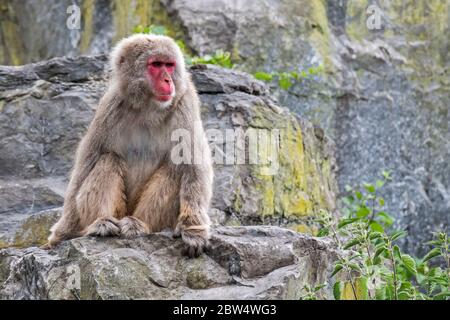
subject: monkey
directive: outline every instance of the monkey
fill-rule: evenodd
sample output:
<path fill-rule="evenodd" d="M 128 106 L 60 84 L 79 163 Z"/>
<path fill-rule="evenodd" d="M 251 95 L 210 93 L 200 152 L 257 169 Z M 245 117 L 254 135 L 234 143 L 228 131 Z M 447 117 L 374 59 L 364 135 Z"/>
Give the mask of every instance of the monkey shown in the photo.
<path fill-rule="evenodd" d="M 200 102 L 197 91 L 185 66 L 183 54 L 174 40 L 167 36 L 143 34 L 136 34 L 123 39 L 116 44 L 110 55 L 111 75 L 105 94 L 100 100 L 93 119 L 77 148 L 75 159 L 64 201 L 62 217 L 51 227 L 46 248 L 52 248 L 62 241 L 81 236 L 95 236 L 102 237 L 119 236 L 130 238 L 168 229 L 172 230 L 175 237 L 181 237 L 184 244 L 183 253 L 191 257 L 198 257 L 208 247 L 210 235 L 210 222 L 208 211 L 212 195 L 213 173 L 211 154 L 200 116 Z M 193 153 L 201 154 L 203 159 L 194 163 L 179 163 L 172 160 L 171 151 L 177 141 L 172 141 L 171 134 L 176 129 L 183 129 L 191 135 Z"/>

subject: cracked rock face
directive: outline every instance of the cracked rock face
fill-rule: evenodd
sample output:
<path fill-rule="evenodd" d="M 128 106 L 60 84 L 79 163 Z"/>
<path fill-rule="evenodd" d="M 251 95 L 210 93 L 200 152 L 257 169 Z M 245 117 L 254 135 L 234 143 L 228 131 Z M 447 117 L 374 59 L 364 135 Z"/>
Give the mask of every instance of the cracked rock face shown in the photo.
<path fill-rule="evenodd" d="M 326 280 L 335 257 L 334 248 L 328 240 L 315 238 L 277 227 L 263 226 L 255 227 L 218 227 L 213 230 L 210 250 L 197 259 L 191 259 L 181 256 L 182 240 L 172 238 L 171 233 L 159 233 L 131 240 L 116 238 L 79 238 L 67 241 L 54 250 L 46 251 L 36 248 L 18 250 L 12 248 L 0 250 L 0 298 L 5 299 L 299 299 L 304 285 L 314 285 Z"/>
<path fill-rule="evenodd" d="M 63 55 L 95 54 L 107 52 L 116 41 L 130 32 L 137 25 L 165 25 L 177 39 L 182 39 L 195 55 L 210 54 L 219 49 L 228 50 L 241 69 L 250 72 L 273 72 L 307 71 L 311 66 L 323 65 L 325 72 L 318 75 L 304 78 L 297 82 L 288 90 L 280 90 L 275 80 L 272 86 L 280 104 L 323 129 L 336 143 L 338 171 L 337 178 L 340 189 L 344 191 L 345 186 L 378 180 L 381 170 L 392 169 L 394 180 L 381 195 L 386 199 L 387 208 L 397 219 L 397 227 L 409 230 L 409 236 L 402 245 L 411 253 L 422 254 L 419 244 L 430 239 L 432 231 L 450 227 L 450 179 L 449 80 L 450 58 L 449 54 L 450 2 L 446 0 L 416 1 L 393 0 L 387 1 L 331 0 L 321 1 L 299 0 L 260 0 L 256 6 L 255 1 L 241 0 L 167 0 L 153 1 L 143 0 L 127 1 L 125 5 L 119 1 L 43 0 L 38 2 L 11 1 L 0 12 L 0 27 L 8 37 L 0 37 L 0 64 L 24 64 Z M 63 29 L 67 18 L 66 8 L 73 3 L 79 4 L 88 17 L 79 31 Z M 367 27 L 369 6 L 378 8 L 381 18 L 381 26 L 375 30 Z M 48 23 L 37 25 L 33 22 L 39 18 Z M 210 86 L 207 90 L 217 89 Z"/>
<path fill-rule="evenodd" d="M 267 86 L 246 73 L 209 66 L 194 66 L 190 70 L 202 103 L 202 118 L 209 137 L 215 163 L 214 193 L 210 214 L 214 223 L 234 225 L 247 224 L 275 224 L 285 226 L 300 231 L 315 232 L 310 220 L 320 209 L 331 210 L 335 208 L 336 181 L 334 176 L 335 162 L 333 155 L 333 143 L 317 128 L 291 114 L 288 110 L 277 105 L 271 97 Z M 56 211 L 45 212 L 42 217 L 31 218 L 40 211 L 61 206 L 76 146 L 83 135 L 94 114 L 98 101 L 105 91 L 108 79 L 107 60 L 106 55 L 71 58 L 57 58 L 19 67 L 0 67 L 0 178 L 0 246 L 41 244 L 46 239 L 46 232 L 42 232 L 55 218 Z M 266 161 L 267 149 L 264 145 L 257 148 L 257 164 L 235 161 L 235 156 L 248 152 L 250 147 L 238 144 L 238 136 L 252 133 L 263 134 L 274 143 L 278 143 L 271 162 Z M 253 147 L 263 140 L 247 140 Z M 46 226 L 36 226 L 33 221 L 47 222 Z"/>

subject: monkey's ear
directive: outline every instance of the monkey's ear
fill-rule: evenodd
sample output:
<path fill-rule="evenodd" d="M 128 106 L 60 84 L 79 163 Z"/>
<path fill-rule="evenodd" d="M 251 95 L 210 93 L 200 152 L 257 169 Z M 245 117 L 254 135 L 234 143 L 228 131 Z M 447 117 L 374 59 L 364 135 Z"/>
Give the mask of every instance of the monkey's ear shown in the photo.
<path fill-rule="evenodd" d="M 125 61 L 125 57 L 124 56 L 120 56 L 119 60 L 118 61 L 119 65 L 120 65 Z"/>

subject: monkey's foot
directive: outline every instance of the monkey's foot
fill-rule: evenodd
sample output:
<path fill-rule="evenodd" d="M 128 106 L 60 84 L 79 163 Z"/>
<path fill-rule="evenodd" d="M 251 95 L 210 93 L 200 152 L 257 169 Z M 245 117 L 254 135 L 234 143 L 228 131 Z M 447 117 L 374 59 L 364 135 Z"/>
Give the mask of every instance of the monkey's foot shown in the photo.
<path fill-rule="evenodd" d="M 119 221 L 111 216 L 107 218 L 99 218 L 94 221 L 90 226 L 88 226 L 84 233 L 85 236 L 98 236 L 102 237 L 115 236 L 119 236 L 120 232 Z"/>
<path fill-rule="evenodd" d="M 136 218 L 131 216 L 127 216 L 119 221 L 120 232 L 123 237 L 130 238 L 146 235 L 150 232 L 146 224 L 140 220 Z"/>
<path fill-rule="evenodd" d="M 208 237 L 203 226 L 192 226 L 181 230 L 181 235 L 182 239 L 185 244 L 185 246 L 182 252 L 184 256 L 185 255 L 191 258 L 197 257 L 199 256 L 208 249 L 209 245 Z"/>

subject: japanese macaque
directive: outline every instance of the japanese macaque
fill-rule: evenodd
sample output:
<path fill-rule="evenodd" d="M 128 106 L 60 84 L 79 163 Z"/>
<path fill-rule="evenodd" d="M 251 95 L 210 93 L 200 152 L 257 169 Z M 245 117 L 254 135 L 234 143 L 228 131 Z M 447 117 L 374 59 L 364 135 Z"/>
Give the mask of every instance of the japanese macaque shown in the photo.
<path fill-rule="evenodd" d="M 108 89 L 100 101 L 95 116 L 77 149 L 74 166 L 65 199 L 62 217 L 52 228 L 46 247 L 53 247 L 63 240 L 81 236 L 121 236 L 129 238 L 167 229 L 173 230 L 175 236 L 181 236 L 185 244 L 185 254 L 194 257 L 200 255 L 208 245 L 210 220 L 207 212 L 212 193 L 213 174 L 211 156 L 205 133 L 201 123 L 198 95 L 185 66 L 181 50 L 171 38 L 163 36 L 138 34 L 121 40 L 113 50 L 111 56 L 112 75 Z M 172 160 L 171 150 L 180 141 L 172 141 L 171 134 L 178 129 L 189 132 L 192 150 L 191 154 L 201 155 L 200 161 L 178 163 Z"/>

